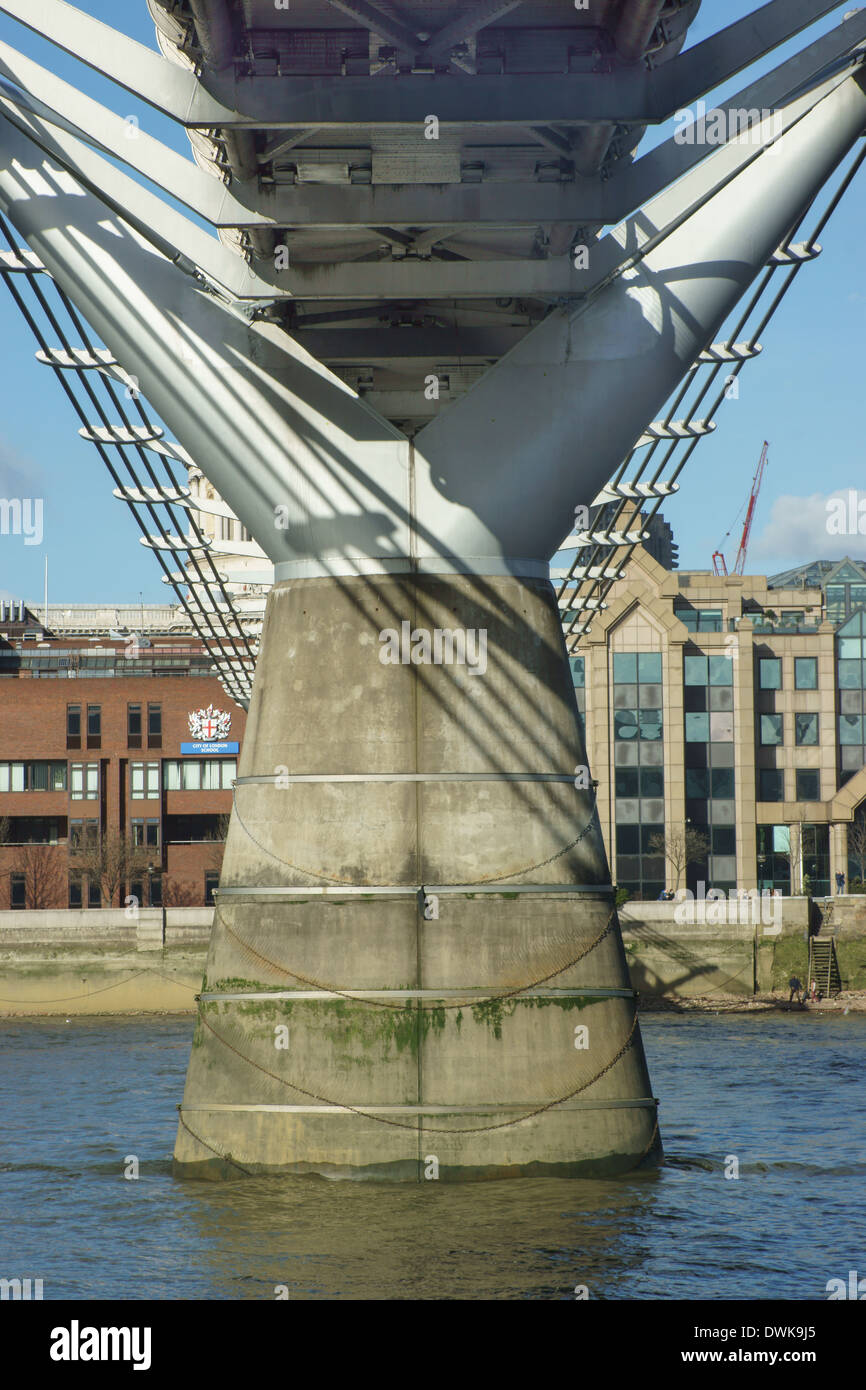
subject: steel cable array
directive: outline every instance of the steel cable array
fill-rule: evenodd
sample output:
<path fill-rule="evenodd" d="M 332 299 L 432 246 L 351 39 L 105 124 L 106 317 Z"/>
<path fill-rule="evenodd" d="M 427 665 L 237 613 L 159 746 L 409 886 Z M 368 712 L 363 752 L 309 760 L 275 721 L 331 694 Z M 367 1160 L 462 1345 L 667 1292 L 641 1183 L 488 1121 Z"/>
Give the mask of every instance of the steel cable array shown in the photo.
<path fill-rule="evenodd" d="M 28 249 L 19 244 L 1 215 L 0 229 L 9 249 L 0 255 L 0 275 L 39 346 L 39 360 L 50 366 L 81 422 L 83 435 L 93 443 L 113 482 L 158 561 L 209 656 L 227 693 L 244 704 L 248 702 L 257 652 L 210 553 L 210 539 L 204 535 L 191 509 L 185 515 L 189 532 L 186 536 L 175 507 L 189 492 L 178 484 L 168 453 L 158 450 L 165 476 L 161 479 L 153 464 L 145 440 L 156 443 L 164 432 L 151 421 L 134 381 L 98 349 L 66 295 Z M 171 571 L 159 543 L 173 556 L 188 555 L 189 577 Z M 135 426 L 115 384 L 123 385 L 140 423 Z M 15 282 L 22 275 L 33 296 L 29 303 Z M 150 493 L 145 489 L 136 467 L 135 456 L 150 482 Z M 45 331 L 54 333 L 65 363 L 61 366 L 57 348 L 51 346 Z M 74 347 L 63 324 L 64 315 L 80 343 Z M 149 532 L 139 510 L 149 515 L 158 535 Z M 128 476 L 126 483 L 114 465 L 118 456 Z M 47 294 L 41 287 L 40 277 L 51 287 Z M 179 462 L 184 458 L 181 450 L 173 451 Z M 95 428 L 91 412 L 95 413 L 100 425 Z M 108 449 L 117 450 L 114 460 Z"/>
<path fill-rule="evenodd" d="M 852 164 L 805 244 L 794 246 L 795 232 L 766 268 L 745 309 L 739 315 L 727 341 L 719 346 L 732 352 L 730 356 L 702 353 L 696 360 L 669 405 L 658 434 L 645 445 L 636 444 L 593 504 L 599 506 L 588 530 L 576 535 L 577 546 L 564 545 L 562 550 L 576 549 L 575 559 L 557 585 L 557 598 L 563 611 L 563 628 L 569 652 L 577 649 L 581 636 L 589 630 L 592 612 L 599 610 L 640 540 L 646 537 L 642 527 L 658 513 L 665 497 L 675 492 L 678 478 L 701 438 L 706 435 L 731 386 L 745 365 L 760 350 L 758 342 L 804 265 L 820 252 L 816 242 L 866 158 L 865 148 Z M 682 433 L 668 433 L 678 410 L 704 367 L 710 368 L 677 427 Z M 785 271 L 783 284 L 751 328 L 747 328 L 778 271 Z M 726 381 L 700 422 L 695 415 L 722 371 L 727 368 Z M 622 483 L 626 471 L 642 446 L 647 449 L 634 477 L 628 484 Z M 670 441 L 664 455 L 645 483 L 641 483 L 659 447 L 666 439 Z M 624 534 L 624 543 L 609 543 L 611 533 Z M 624 520 L 631 528 L 627 533 L 617 533 L 617 525 Z M 642 513 L 640 499 L 645 494 L 649 509 Z M 736 342 L 742 332 L 749 334 L 742 345 Z M 663 482 L 662 476 L 670 465 L 670 472 Z"/>

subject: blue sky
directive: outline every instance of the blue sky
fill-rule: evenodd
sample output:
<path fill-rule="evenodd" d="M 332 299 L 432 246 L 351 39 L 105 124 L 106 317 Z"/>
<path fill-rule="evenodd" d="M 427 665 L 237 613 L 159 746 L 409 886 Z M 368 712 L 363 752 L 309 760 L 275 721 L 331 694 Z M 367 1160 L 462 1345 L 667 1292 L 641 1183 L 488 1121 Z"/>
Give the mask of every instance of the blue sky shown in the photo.
<path fill-rule="evenodd" d="M 769 466 L 758 506 L 747 568 L 768 573 L 814 558 L 850 554 L 866 559 L 866 535 L 828 536 L 826 502 L 831 494 L 860 488 L 866 506 L 862 404 L 866 318 L 866 286 L 862 258 L 866 220 L 866 166 L 820 239 L 825 253 L 803 271 L 763 338 L 764 354 L 741 373 L 739 399 L 724 403 L 715 435 L 700 443 L 681 478 L 682 492 L 664 508 L 679 544 L 681 568 L 710 568 L 712 554 L 745 503 L 764 438 L 770 442 Z M 99 602 L 170 601 L 174 593 L 161 582 L 157 560 L 138 543 L 138 531 L 123 504 L 112 497 L 110 478 L 94 449 L 77 436 L 78 422 L 54 378 L 34 361 L 35 344 L 4 287 L 0 286 L 0 497 L 44 498 L 42 544 L 26 544 L 24 535 L 0 535 L 0 591 L 41 601 L 44 563 L 48 558 L 50 602 Z M 188 155 L 190 148 L 181 129 L 1 15 L 0 37 L 124 115 L 137 114 L 142 127 Z M 126 33 L 155 48 L 154 32 L 144 0 L 76 0 L 79 7 L 116 26 L 120 13 Z M 753 0 L 705 0 L 688 42 L 693 43 L 757 8 Z M 844 6 L 713 95 L 719 100 L 841 21 Z M 741 520 L 724 546 L 732 565 Z M 650 134 L 643 148 L 671 134 L 672 126 Z"/>

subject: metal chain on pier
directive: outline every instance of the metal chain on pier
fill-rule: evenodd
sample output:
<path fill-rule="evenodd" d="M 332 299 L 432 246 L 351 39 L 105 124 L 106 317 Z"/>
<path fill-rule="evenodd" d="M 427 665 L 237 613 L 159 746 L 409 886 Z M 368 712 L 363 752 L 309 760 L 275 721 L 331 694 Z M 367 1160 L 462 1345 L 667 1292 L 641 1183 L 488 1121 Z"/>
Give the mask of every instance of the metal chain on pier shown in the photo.
<path fill-rule="evenodd" d="M 229 936 L 233 938 L 244 953 L 279 973 L 316 989 L 375 1008 L 403 1011 L 405 1004 L 366 999 L 349 991 L 341 990 L 334 985 L 306 977 L 282 964 L 275 962 L 260 952 L 231 928 L 220 914 L 219 907 L 215 916 Z M 500 994 L 486 996 L 476 999 L 430 1005 L 430 1011 L 483 1006 L 502 1002 L 516 997 L 525 992 L 539 987 L 572 968 L 587 956 L 609 935 L 616 921 L 616 909 L 612 908 L 604 927 L 597 937 L 585 947 L 572 959 L 545 976 Z M 424 1009 L 423 1001 L 418 1001 L 420 1011 Z"/>
<path fill-rule="evenodd" d="M 543 1103 L 518 1116 L 489 1125 L 466 1127 L 457 1129 L 424 1125 L 423 1134 L 436 1133 L 455 1135 L 490 1132 L 522 1123 L 574 1098 L 594 1084 L 610 1071 L 633 1045 L 638 1025 L 638 1015 L 636 1009 L 631 1026 L 624 1042 L 614 1055 L 599 1071 L 562 1096 Z M 319 1104 L 337 1108 L 392 1127 L 417 1132 L 418 1124 L 409 1124 L 371 1113 L 362 1108 L 328 1098 L 307 1090 L 273 1072 L 242 1052 L 214 1028 L 202 1013 L 200 1020 L 216 1039 L 233 1054 L 273 1080 Z"/>
<path fill-rule="evenodd" d="M 576 837 L 546 859 L 506 873 L 476 878 L 470 881 L 451 883 L 449 887 L 468 888 L 502 882 L 547 866 L 560 858 L 581 843 L 596 822 L 597 808 L 597 792 L 593 791 L 591 812 L 589 818 Z M 346 880 L 330 876 L 323 873 L 299 866 L 275 854 L 256 837 L 242 819 L 237 800 L 237 785 L 233 784 L 233 802 L 236 821 L 253 844 L 274 861 L 292 870 L 337 886 L 352 887 L 358 886 Z"/>

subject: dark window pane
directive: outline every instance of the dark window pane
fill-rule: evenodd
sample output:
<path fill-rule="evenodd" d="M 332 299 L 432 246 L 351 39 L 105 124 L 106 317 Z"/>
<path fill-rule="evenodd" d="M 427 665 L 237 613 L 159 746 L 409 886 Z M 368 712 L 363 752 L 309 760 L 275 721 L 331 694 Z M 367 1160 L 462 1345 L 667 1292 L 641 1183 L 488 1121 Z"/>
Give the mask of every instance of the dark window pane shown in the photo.
<path fill-rule="evenodd" d="M 631 798 L 637 797 L 639 793 L 638 769 L 618 768 L 615 773 L 615 793 L 618 798 L 626 797 Z"/>
<path fill-rule="evenodd" d="M 761 658 L 759 662 L 759 685 L 761 689 L 773 690 L 782 689 L 781 668 L 782 664 L 779 658 Z"/>
<path fill-rule="evenodd" d="M 819 741 L 819 717 L 817 713 L 796 713 L 795 718 L 795 740 L 797 745 L 817 745 Z"/>
<path fill-rule="evenodd" d="M 734 797 L 734 770 L 725 768 L 714 768 L 711 773 L 711 796 L 715 799 L 729 799 Z"/>
<path fill-rule="evenodd" d="M 692 798 L 705 799 L 709 794 L 709 771 L 705 768 L 686 768 L 686 798 Z"/>
<path fill-rule="evenodd" d="M 760 741 L 762 745 L 780 745 L 783 741 L 783 716 L 779 714 L 765 714 L 760 716 Z"/>
<path fill-rule="evenodd" d="M 640 772 L 640 793 L 642 798 L 661 797 L 664 793 L 664 773 L 662 768 L 642 768 Z"/>
<path fill-rule="evenodd" d="M 685 713 L 685 735 L 686 741 L 707 742 L 709 738 L 709 715 L 705 713 Z"/>
<path fill-rule="evenodd" d="M 710 656 L 709 661 L 709 682 L 711 686 L 731 686 L 733 682 L 733 659 L 726 656 Z"/>
<path fill-rule="evenodd" d="M 662 716 L 660 710 L 641 711 L 638 713 L 641 740 L 655 741 L 662 738 Z"/>
<path fill-rule="evenodd" d="M 838 676 L 838 683 L 840 688 L 862 688 L 861 664 L 860 660 L 839 660 L 837 664 Z"/>
<path fill-rule="evenodd" d="M 662 658 L 660 653 L 639 653 L 638 658 L 638 680 L 642 683 L 661 683 L 662 677 Z"/>
<path fill-rule="evenodd" d="M 820 799 L 820 780 L 818 770 L 808 770 L 796 769 L 796 800 L 801 801 L 816 801 Z"/>
<path fill-rule="evenodd" d="M 759 777 L 758 799 L 767 802 L 775 802 L 784 800 L 784 771 L 780 769 L 760 769 Z"/>
<path fill-rule="evenodd" d="M 700 655 L 685 655 L 684 660 L 684 685 L 708 685 L 708 657 Z"/>
<path fill-rule="evenodd" d="M 636 739 L 638 734 L 638 727 L 637 712 L 633 710 L 614 711 L 614 739 Z"/>
<path fill-rule="evenodd" d="M 639 850 L 639 827 L 635 825 L 617 825 L 616 830 L 616 849 L 618 854 L 637 854 Z"/>
<path fill-rule="evenodd" d="M 637 655 L 633 653 L 614 653 L 613 658 L 613 679 L 615 683 L 637 683 Z"/>
<path fill-rule="evenodd" d="M 808 690 L 817 689 L 818 682 L 817 677 L 817 658 L 811 657 L 795 658 L 794 664 L 795 680 L 795 688 Z"/>

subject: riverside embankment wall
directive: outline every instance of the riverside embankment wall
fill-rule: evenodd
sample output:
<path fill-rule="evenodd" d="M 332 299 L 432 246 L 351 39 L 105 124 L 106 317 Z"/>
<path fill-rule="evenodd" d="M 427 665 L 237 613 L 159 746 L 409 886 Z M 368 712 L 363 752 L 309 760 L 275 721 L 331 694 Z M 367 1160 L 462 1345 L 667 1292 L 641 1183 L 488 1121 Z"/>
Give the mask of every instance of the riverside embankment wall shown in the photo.
<path fill-rule="evenodd" d="M 192 1011 L 202 982 L 213 914 L 213 908 L 142 909 L 132 918 L 122 909 L 0 911 L 0 1016 Z M 819 900 L 784 898 L 773 920 L 752 922 L 757 913 L 730 903 L 707 905 L 696 917 L 725 915 L 725 921 L 683 921 L 675 903 L 627 903 L 618 913 L 633 986 L 644 995 L 750 995 L 785 990 L 792 972 L 805 980 L 808 958 L 807 929 L 816 930 L 827 907 Z M 866 989 L 866 895 L 834 898 L 832 922 L 843 981 L 848 989 Z"/>
<path fill-rule="evenodd" d="M 200 991 L 214 909 L 198 908 L 139 909 L 135 916 L 127 916 L 124 909 L 0 911 L 0 1015 L 38 1015 L 192 1011 L 196 992 Z"/>

